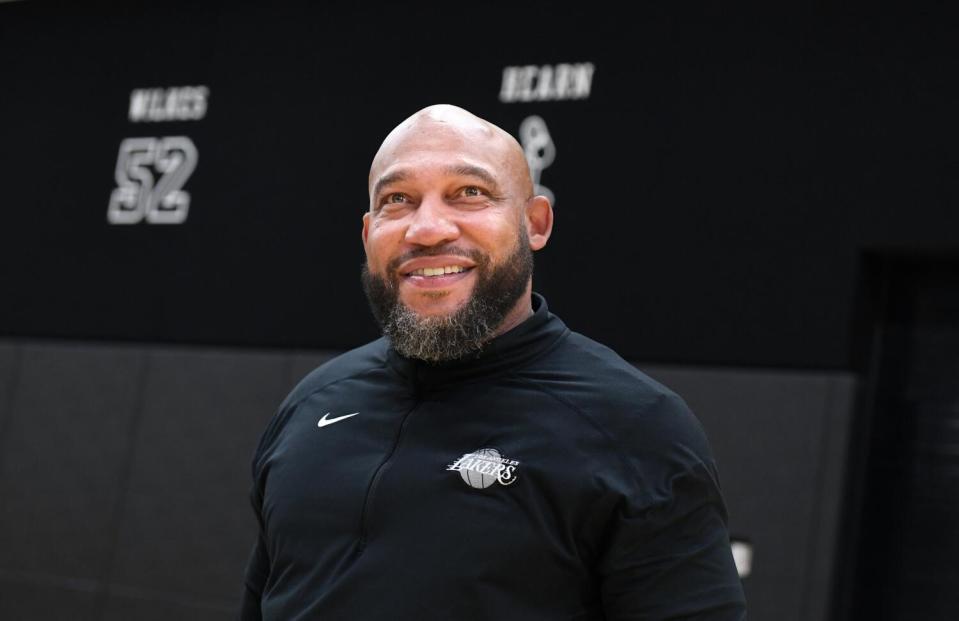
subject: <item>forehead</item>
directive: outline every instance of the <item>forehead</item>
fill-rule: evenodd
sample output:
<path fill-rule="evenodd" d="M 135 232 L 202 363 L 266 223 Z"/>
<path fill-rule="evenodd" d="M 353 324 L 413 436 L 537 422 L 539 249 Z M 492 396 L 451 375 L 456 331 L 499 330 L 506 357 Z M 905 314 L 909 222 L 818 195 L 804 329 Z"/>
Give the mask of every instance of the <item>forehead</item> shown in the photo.
<path fill-rule="evenodd" d="M 487 132 L 451 127 L 441 124 L 429 124 L 396 129 L 384 142 L 373 161 L 369 178 L 370 192 L 385 179 L 401 178 L 408 179 L 427 174 L 449 175 L 460 175 L 482 170 L 496 180 L 502 180 L 508 171 L 508 159 L 506 151 L 499 137 Z"/>

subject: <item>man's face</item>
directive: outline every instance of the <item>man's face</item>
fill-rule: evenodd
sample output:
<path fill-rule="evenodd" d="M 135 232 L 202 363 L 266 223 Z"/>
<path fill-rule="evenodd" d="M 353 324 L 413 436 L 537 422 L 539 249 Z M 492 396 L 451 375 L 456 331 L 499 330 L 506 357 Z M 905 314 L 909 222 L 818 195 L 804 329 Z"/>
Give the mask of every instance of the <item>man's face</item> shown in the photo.
<path fill-rule="evenodd" d="M 399 301 L 421 316 L 448 315 L 462 307 L 471 296 L 482 268 L 476 259 L 486 260 L 488 267 L 502 264 L 519 242 L 518 233 L 522 223 L 524 196 L 517 196 L 517 189 L 496 158 L 499 153 L 483 142 L 471 143 L 468 134 L 438 125 L 427 132 L 413 132 L 398 140 L 371 176 L 371 209 L 364 219 L 364 239 L 369 271 L 397 284 Z M 436 275 L 437 269 L 443 269 L 444 275 Z"/>
<path fill-rule="evenodd" d="M 428 123 L 391 137 L 378 154 L 370 175 L 371 210 L 364 216 L 363 239 L 367 257 L 364 282 L 377 318 L 384 324 L 384 314 L 400 308 L 406 329 L 427 328 L 449 325 L 450 321 L 502 321 L 528 289 L 532 261 L 524 207 L 529 197 L 520 171 L 515 170 L 516 158 L 500 140 L 441 123 Z M 499 326 L 481 326 L 484 332 L 491 332 Z M 463 332 L 463 326 L 454 326 L 452 332 Z"/>

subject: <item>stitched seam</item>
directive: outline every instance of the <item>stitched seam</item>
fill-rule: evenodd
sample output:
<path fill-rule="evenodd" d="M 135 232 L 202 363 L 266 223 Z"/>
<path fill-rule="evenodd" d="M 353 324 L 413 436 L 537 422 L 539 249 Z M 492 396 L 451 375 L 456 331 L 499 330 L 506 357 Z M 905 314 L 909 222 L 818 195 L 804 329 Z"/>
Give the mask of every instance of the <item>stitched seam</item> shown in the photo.
<path fill-rule="evenodd" d="M 384 364 L 367 370 L 333 380 L 314 389 L 296 401 L 292 403 L 285 409 L 290 410 L 294 410 L 300 406 L 305 401 L 317 393 L 342 381 L 354 379 L 382 370 L 385 366 L 389 366 Z"/>
<path fill-rule="evenodd" d="M 585 412 L 577 406 L 553 391 L 540 385 L 528 378 L 517 375 L 516 379 L 551 397 L 579 415 L 589 423 L 607 442 L 614 450 L 621 463 L 627 468 L 625 469 L 633 474 L 633 483 L 638 489 L 638 482 L 641 478 L 637 469 L 627 459 L 623 450 L 610 433 Z"/>

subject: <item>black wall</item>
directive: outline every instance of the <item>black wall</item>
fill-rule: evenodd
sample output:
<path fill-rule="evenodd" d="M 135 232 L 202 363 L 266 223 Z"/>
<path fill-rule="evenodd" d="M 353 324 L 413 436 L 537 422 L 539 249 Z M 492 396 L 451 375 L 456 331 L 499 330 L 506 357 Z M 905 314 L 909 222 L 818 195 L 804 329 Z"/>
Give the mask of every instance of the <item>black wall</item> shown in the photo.
<path fill-rule="evenodd" d="M 959 109 L 957 26 L 938 15 L 853 15 L 827 7 L 777 6 L 745 17 L 723 10 L 695 13 L 646 5 L 628 12 L 596 1 L 561 10 L 555 3 L 419 5 L 293 2 L 259 7 L 237 2 L 117 4 L 79 7 L 29 1 L 0 3 L 0 550 L 0 619 L 230 619 L 254 525 L 246 500 L 250 451 L 265 423 L 290 385 L 327 353 L 353 347 L 377 335 L 358 284 L 368 164 L 385 133 L 418 108 L 440 102 L 459 104 L 515 133 L 531 114 L 545 120 L 557 154 L 539 180 L 557 196 L 555 237 L 538 257 L 535 286 L 570 327 L 610 345 L 680 392 L 705 423 L 719 461 L 733 534 L 754 544 L 753 573 L 744 579 L 753 619 L 822 620 L 829 615 L 847 447 L 858 439 L 850 424 L 862 336 L 855 295 L 865 253 L 956 251 L 959 227 L 955 110 Z M 125 139 L 187 136 L 199 151 L 196 168 L 182 188 L 190 193 L 189 216 L 182 224 L 111 224 L 107 217 L 121 145 Z M 504 68 L 590 62 L 594 69 L 589 96 L 559 101 L 501 102 Z M 208 88 L 207 113 L 200 120 L 130 121 L 132 91 L 187 86 Z"/>
<path fill-rule="evenodd" d="M 959 257 L 928 259 L 911 256 L 883 256 L 870 259 L 870 279 L 863 296 L 872 301 L 873 316 L 866 319 L 872 331 L 872 363 L 865 376 L 865 401 L 876 414 L 863 430 L 858 450 L 851 455 L 860 501 L 845 534 L 846 543 L 844 577 L 850 585 L 842 590 L 845 618 L 859 620 L 882 618 L 924 621 L 959 617 L 959 572 L 955 562 L 959 549 L 959 387 Z"/>
<path fill-rule="evenodd" d="M 0 335 L 345 349 L 376 335 L 358 285 L 360 215 L 366 207 L 366 171 L 380 140 L 401 119 L 430 102 L 458 103 L 516 133 L 522 120 L 533 113 L 546 120 L 557 156 L 540 180 L 557 195 L 555 237 L 538 258 L 537 287 L 569 324 L 637 360 L 848 369 L 853 300 L 859 256 L 867 247 L 954 248 L 959 228 L 955 155 L 958 51 L 953 23 L 933 15 L 880 18 L 789 6 L 744 18 L 721 12 L 678 15 L 647 8 L 629 15 L 598 2 L 561 10 L 549 2 L 511 6 L 446 3 L 426 8 L 348 3 L 290 3 L 266 8 L 234 3 L 117 5 L 112 8 L 59 7 L 28 1 L 0 5 L 2 225 L 0 229 Z M 109 225 L 106 218 L 120 142 L 127 137 L 190 136 L 200 155 L 186 188 L 191 194 L 190 216 L 182 225 Z M 586 62 L 595 66 L 590 96 L 579 100 L 502 103 L 499 98 L 504 67 Z M 209 87 L 209 109 L 202 121 L 132 122 L 126 116 L 133 89 L 191 85 Z"/>

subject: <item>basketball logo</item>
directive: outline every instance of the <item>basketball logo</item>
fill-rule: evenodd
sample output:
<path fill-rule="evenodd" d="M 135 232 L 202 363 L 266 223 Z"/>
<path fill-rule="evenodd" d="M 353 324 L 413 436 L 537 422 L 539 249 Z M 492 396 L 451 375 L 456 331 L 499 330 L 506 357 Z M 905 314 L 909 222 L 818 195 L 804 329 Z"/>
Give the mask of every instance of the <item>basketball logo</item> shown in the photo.
<path fill-rule="evenodd" d="M 465 454 L 449 466 L 447 470 L 459 472 L 464 482 L 476 489 L 485 489 L 497 482 L 504 486 L 513 484 L 516 479 L 515 471 L 520 462 L 504 458 L 495 448 L 484 448 Z"/>

